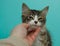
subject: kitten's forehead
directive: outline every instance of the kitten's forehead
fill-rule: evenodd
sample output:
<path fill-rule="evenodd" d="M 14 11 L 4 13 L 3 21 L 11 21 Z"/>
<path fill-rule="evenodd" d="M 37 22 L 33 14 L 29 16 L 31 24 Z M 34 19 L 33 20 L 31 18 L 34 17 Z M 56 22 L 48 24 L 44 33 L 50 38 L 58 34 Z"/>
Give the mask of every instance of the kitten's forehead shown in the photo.
<path fill-rule="evenodd" d="M 34 20 L 37 21 L 38 21 L 38 17 L 39 16 L 35 15 Z"/>
<path fill-rule="evenodd" d="M 35 10 L 31 10 L 31 14 L 34 15 L 39 15 L 40 13 L 40 11 Z"/>
<path fill-rule="evenodd" d="M 33 20 L 37 20 L 38 19 L 38 15 L 29 15 L 35 19 Z"/>

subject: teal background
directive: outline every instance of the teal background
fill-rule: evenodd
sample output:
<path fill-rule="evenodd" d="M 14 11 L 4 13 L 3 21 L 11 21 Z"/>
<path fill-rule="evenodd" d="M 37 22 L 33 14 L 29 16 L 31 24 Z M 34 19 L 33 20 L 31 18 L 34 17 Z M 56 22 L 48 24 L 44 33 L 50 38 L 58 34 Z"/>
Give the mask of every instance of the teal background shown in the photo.
<path fill-rule="evenodd" d="M 31 9 L 41 10 L 42 9 L 47 6 L 49 6 L 49 11 L 47 15 L 47 21 L 46 26 L 48 29 L 51 35 L 52 40 L 53 44 L 53 46 L 60 46 L 60 0 L 0 0 L 0 38 L 5 38 L 9 37 L 10 33 L 15 26 L 22 23 L 21 15 L 22 11 L 21 13 L 22 9 L 21 11 L 22 7 L 22 4 L 23 2 L 27 4 L 30 8 Z"/>

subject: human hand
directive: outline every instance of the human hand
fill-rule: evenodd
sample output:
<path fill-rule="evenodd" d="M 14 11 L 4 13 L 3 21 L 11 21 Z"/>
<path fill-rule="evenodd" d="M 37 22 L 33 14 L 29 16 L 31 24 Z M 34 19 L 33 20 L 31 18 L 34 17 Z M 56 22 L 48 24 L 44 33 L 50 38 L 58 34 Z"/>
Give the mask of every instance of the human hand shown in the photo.
<path fill-rule="evenodd" d="M 32 46 L 32 45 L 36 37 L 40 31 L 40 27 L 36 28 L 35 32 L 32 32 L 27 35 L 28 27 L 29 29 L 29 24 L 26 24 L 24 23 L 20 25 L 20 30 L 24 32 L 19 32 L 23 34 L 21 34 L 22 38 L 26 39 L 24 40 L 28 42 L 26 43 L 30 45 L 28 46 Z"/>
<path fill-rule="evenodd" d="M 33 42 L 38 34 L 38 33 L 40 30 L 39 26 L 38 28 L 36 28 L 35 32 L 30 32 L 27 36 L 28 27 L 29 29 L 29 24 L 22 23 L 24 24 L 21 24 L 15 27 L 12 32 L 9 38 L 4 39 L 0 40 L 0 46 L 32 46 Z M 1 43 L 2 43 L 2 44 L 1 45 Z"/>

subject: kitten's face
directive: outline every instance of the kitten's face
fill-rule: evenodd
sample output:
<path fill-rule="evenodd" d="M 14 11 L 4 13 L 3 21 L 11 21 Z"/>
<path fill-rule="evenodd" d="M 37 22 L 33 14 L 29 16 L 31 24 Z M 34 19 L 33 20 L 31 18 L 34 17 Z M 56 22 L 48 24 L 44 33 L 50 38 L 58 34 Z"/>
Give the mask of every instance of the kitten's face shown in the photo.
<path fill-rule="evenodd" d="M 27 23 L 31 25 L 42 26 L 45 24 L 46 20 L 46 14 L 48 10 L 48 7 L 44 8 L 42 11 L 34 10 L 30 10 L 24 3 L 22 6 L 22 19 L 23 23 Z"/>

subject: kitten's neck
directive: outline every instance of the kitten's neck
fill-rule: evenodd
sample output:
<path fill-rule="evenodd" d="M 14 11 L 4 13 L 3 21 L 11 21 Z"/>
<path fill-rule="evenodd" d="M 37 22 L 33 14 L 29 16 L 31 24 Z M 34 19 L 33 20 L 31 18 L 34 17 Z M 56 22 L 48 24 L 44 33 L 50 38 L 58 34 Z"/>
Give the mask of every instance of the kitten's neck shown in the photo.
<path fill-rule="evenodd" d="M 41 32 L 46 32 L 46 25 L 44 25 L 41 30 Z"/>

